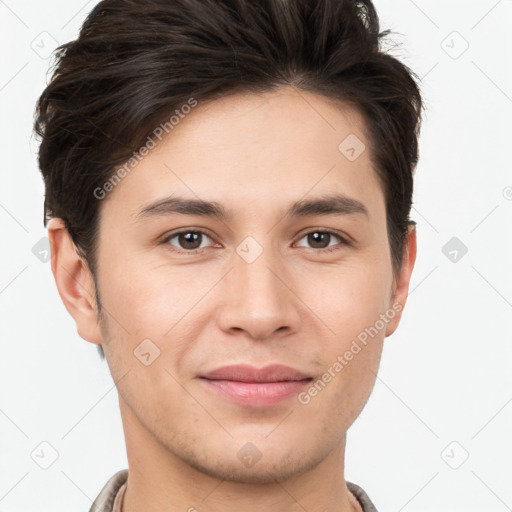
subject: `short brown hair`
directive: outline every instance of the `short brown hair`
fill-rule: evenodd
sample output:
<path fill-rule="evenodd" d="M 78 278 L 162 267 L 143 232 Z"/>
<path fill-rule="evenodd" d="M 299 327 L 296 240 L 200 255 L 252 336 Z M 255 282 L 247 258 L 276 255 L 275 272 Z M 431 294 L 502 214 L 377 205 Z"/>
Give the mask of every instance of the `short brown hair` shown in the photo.
<path fill-rule="evenodd" d="M 127 161 L 142 145 L 152 131 L 192 97 L 198 101 L 242 91 L 266 92 L 285 85 L 344 101 L 357 109 L 364 117 L 369 135 L 370 155 L 382 184 L 386 202 L 387 227 L 394 273 L 400 269 L 412 202 L 414 170 L 418 159 L 418 139 L 421 120 L 422 101 L 415 74 L 401 62 L 381 49 L 381 41 L 390 31 L 379 32 L 379 19 L 371 0 L 101 0 L 88 15 L 76 40 L 63 44 L 56 50 L 52 79 L 38 100 L 34 129 L 40 138 L 39 163 L 46 187 L 44 225 L 50 217 L 62 218 L 79 252 L 86 260 L 94 276 L 99 201 L 93 192 L 112 176 L 117 166 Z"/>

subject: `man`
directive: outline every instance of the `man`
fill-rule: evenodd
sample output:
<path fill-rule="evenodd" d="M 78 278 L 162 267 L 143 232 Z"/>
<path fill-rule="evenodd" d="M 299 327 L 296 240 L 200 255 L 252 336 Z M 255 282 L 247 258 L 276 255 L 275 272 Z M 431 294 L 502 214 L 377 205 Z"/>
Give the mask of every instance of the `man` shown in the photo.
<path fill-rule="evenodd" d="M 409 219 L 422 103 L 412 71 L 381 50 L 378 18 L 371 1 L 331 0 L 102 0 L 88 16 L 77 39 L 60 47 L 53 79 L 39 99 L 35 128 L 41 139 L 39 162 L 46 186 L 45 210 L 52 250 L 52 270 L 61 297 L 82 338 L 97 345 L 108 364 L 118 390 L 129 468 L 116 473 L 103 488 L 90 510 L 122 512 L 184 511 L 376 511 L 365 490 L 344 478 L 345 434 L 366 403 L 374 385 L 385 338 L 395 331 L 401 317 L 416 256 L 415 226 Z"/>

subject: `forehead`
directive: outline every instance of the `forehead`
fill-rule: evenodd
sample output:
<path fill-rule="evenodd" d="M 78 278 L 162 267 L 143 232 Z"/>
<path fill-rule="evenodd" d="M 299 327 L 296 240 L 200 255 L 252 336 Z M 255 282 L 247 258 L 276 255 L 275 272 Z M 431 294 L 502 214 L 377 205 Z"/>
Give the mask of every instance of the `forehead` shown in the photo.
<path fill-rule="evenodd" d="M 228 205 L 232 212 L 251 208 L 253 214 L 263 209 L 272 210 L 282 203 L 290 204 L 303 197 L 339 193 L 369 204 L 369 210 L 383 207 L 382 191 L 371 161 L 364 119 L 357 111 L 342 103 L 289 87 L 260 94 L 241 93 L 199 103 L 180 116 L 170 132 L 149 151 L 109 195 L 106 203 L 122 201 L 123 214 L 136 215 L 145 205 L 173 194 L 218 202 Z"/>

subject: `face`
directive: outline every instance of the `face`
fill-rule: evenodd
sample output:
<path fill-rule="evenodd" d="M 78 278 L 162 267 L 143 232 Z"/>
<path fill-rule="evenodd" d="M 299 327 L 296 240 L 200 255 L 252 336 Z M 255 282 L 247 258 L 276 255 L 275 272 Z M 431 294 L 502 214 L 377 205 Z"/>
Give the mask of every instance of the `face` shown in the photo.
<path fill-rule="evenodd" d="M 264 94 L 238 94 L 198 105 L 101 201 L 97 283 L 103 311 L 98 335 L 118 389 L 127 438 L 150 438 L 171 456 L 213 476 L 248 482 L 263 482 L 298 474 L 316 466 L 344 440 L 345 433 L 365 405 L 374 384 L 384 338 L 396 329 L 405 300 L 412 264 L 407 257 L 401 276 L 393 276 L 387 233 L 384 193 L 373 167 L 362 117 L 355 111 L 317 95 L 285 88 Z M 206 374 L 226 365 L 249 365 L 258 370 L 272 364 L 285 365 L 300 373 L 292 383 L 230 383 L 229 378 L 205 379 Z M 82 336 L 93 342 L 91 319 L 76 318 Z M 201 207 L 189 201 L 215 203 Z"/>

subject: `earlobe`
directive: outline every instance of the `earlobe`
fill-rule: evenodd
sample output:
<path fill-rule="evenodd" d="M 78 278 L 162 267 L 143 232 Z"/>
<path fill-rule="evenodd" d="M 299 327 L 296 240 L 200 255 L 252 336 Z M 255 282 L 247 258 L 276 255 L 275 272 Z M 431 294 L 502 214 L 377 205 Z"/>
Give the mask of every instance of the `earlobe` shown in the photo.
<path fill-rule="evenodd" d="M 386 337 L 391 335 L 397 329 L 407 299 L 412 271 L 415 263 L 417 250 L 416 233 L 416 226 L 413 224 L 409 226 L 407 238 L 404 246 L 402 264 L 399 274 L 395 277 L 394 286 L 394 291 L 388 307 L 394 312 L 392 319 L 388 323 L 386 327 Z"/>
<path fill-rule="evenodd" d="M 101 344 L 101 334 L 98 321 L 95 293 L 95 287 L 93 277 L 85 260 L 80 257 L 63 220 L 55 217 L 48 222 L 48 233 L 51 249 L 51 267 L 59 294 L 67 310 L 75 320 L 78 333 L 84 340 L 97 344 Z"/>

